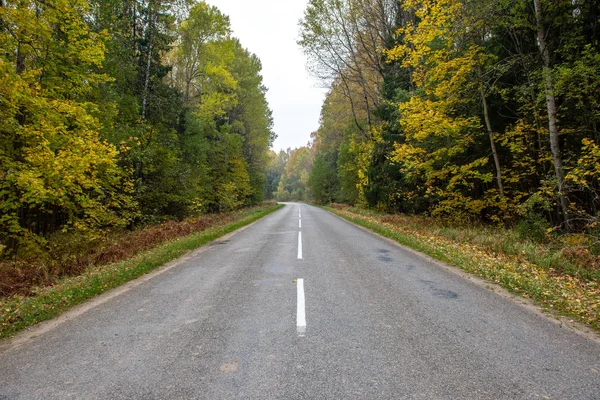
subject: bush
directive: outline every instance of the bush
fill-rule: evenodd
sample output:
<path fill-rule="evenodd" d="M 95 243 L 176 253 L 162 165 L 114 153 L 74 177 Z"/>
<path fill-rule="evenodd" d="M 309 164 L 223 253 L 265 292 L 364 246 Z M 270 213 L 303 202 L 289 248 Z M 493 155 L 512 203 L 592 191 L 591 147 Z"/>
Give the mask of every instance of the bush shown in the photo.
<path fill-rule="evenodd" d="M 551 226 L 543 216 L 539 214 L 528 214 L 520 220 L 516 228 L 521 239 L 526 240 L 530 240 L 536 242 L 545 242 L 548 238 L 548 232 L 551 228 Z"/>

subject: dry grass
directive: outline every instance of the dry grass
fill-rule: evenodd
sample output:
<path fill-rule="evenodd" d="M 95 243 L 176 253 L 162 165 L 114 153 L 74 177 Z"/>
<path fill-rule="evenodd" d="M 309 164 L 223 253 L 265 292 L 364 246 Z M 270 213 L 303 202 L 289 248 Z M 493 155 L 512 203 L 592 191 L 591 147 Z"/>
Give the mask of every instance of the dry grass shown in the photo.
<path fill-rule="evenodd" d="M 592 242 L 586 241 L 584 236 L 576 235 L 548 235 L 544 241 L 537 241 L 525 238 L 514 229 L 500 228 L 496 226 L 468 224 L 463 226 L 450 224 L 431 218 L 397 214 L 379 216 L 382 222 L 424 234 L 432 234 L 452 241 L 458 244 L 467 244 L 475 246 L 495 255 L 515 257 L 542 267 L 550 271 L 554 271 L 574 277 L 600 281 L 600 255 L 594 254 Z M 357 212 L 346 207 L 347 211 Z"/>

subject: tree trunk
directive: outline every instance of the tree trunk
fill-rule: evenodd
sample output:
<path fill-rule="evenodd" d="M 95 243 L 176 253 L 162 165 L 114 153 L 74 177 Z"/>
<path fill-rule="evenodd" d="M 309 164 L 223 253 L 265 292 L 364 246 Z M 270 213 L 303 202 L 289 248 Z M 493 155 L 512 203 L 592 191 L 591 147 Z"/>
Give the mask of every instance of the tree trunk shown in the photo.
<path fill-rule="evenodd" d="M 365 131 L 364 129 L 359 122 L 356 113 L 356 109 L 349 86 L 344 75 L 340 75 L 340 78 L 345 88 L 344 93 L 348 99 L 350 103 L 352 115 L 353 115 L 353 119 L 356 126 L 363 135 L 367 138 L 368 138 L 368 136 Z"/>
<path fill-rule="evenodd" d="M 401 22 L 400 26 L 405 27 L 409 25 L 410 23 L 414 23 L 414 11 L 411 9 L 402 12 L 401 18 Z M 412 97 L 415 93 L 416 87 L 414 80 L 414 69 L 410 64 L 407 68 L 408 76 L 408 80 L 409 90 Z M 415 48 L 413 43 L 409 43 L 410 50 L 414 52 Z"/>
<path fill-rule="evenodd" d="M 492 153 L 495 165 L 496 171 L 496 178 L 499 191 L 500 195 L 504 197 L 504 191 L 502 182 L 501 167 L 499 157 L 497 153 L 494 137 L 493 131 L 490 120 L 488 106 L 485 94 L 485 90 L 483 84 L 483 78 L 482 74 L 481 67 L 478 67 L 480 92 L 483 108 L 484 114 L 484 118 L 486 125 L 490 141 Z"/>
<path fill-rule="evenodd" d="M 137 9 L 136 5 L 138 0 L 134 0 L 130 3 L 132 4 L 131 25 L 131 31 L 130 44 L 131 48 L 136 56 L 137 56 L 136 52 L 137 48 Z"/>
<path fill-rule="evenodd" d="M 545 86 L 546 100 L 549 122 L 549 132 L 551 149 L 555 173 L 558 183 L 559 202 L 560 202 L 566 229 L 570 230 L 569 220 L 568 203 L 567 197 L 564 193 L 564 172 L 560 148 L 558 127 L 556 118 L 557 112 L 556 102 L 553 90 L 553 81 L 551 73 L 551 62 L 549 50 L 547 46 L 543 24 L 542 15 L 541 4 L 540 0 L 534 0 L 535 13 L 537 24 L 538 46 L 543 62 L 543 74 Z"/>
<path fill-rule="evenodd" d="M 142 97 L 142 121 L 146 120 L 146 114 L 148 94 L 149 89 L 150 73 L 152 57 L 153 45 L 153 15 L 151 7 L 149 10 L 148 45 L 148 50 L 146 67 L 145 76 L 144 87 Z"/>
<path fill-rule="evenodd" d="M 365 109 L 367 120 L 367 124 L 370 129 L 371 126 L 371 113 L 369 101 L 369 98 L 366 87 L 366 80 L 363 73 L 362 68 L 359 61 L 354 48 L 354 41 L 352 35 L 348 31 L 348 29 L 343 18 L 344 18 L 341 9 L 338 8 L 340 23 L 342 29 L 344 33 L 348 49 L 352 58 L 353 63 L 355 68 L 358 73 L 359 77 L 359 83 L 362 90 L 363 97 L 365 102 Z"/>

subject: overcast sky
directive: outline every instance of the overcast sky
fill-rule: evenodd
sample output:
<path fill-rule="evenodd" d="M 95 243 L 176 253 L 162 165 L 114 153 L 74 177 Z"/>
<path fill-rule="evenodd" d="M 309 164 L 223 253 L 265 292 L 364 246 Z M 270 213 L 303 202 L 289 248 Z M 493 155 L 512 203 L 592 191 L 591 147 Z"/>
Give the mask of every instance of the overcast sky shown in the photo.
<path fill-rule="evenodd" d="M 274 130 L 278 137 L 274 143 L 274 150 L 300 147 L 306 145 L 310 138 L 310 134 L 318 128 L 320 110 L 326 91 L 317 87 L 316 81 L 310 77 L 306 69 L 306 59 L 296 42 L 298 35 L 298 20 L 302 18 L 308 0 L 205 0 L 211 5 L 218 7 L 222 12 L 230 17 L 233 33 L 249 51 L 257 55 L 262 62 L 264 83 L 268 89 L 267 98 L 274 117 Z"/>

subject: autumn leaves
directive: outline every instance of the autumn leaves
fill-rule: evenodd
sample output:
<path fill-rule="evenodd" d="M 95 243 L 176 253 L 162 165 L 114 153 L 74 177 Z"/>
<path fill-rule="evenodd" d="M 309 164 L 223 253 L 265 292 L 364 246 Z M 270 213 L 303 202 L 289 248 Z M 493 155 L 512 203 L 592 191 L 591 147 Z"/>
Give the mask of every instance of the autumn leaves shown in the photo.
<path fill-rule="evenodd" d="M 322 111 L 322 122 L 313 145 L 314 169 L 311 189 L 318 200 L 348 202 L 390 211 L 427 213 L 458 221 L 488 221 L 511 224 L 523 218 L 545 220 L 563 230 L 594 230 L 597 223 L 598 179 L 598 103 L 592 89 L 600 86 L 598 59 L 600 50 L 595 24 L 598 14 L 593 2 L 505 0 L 472 1 L 468 0 L 417 1 L 351 0 L 339 1 L 311 0 L 301 25 L 301 42 L 319 77 L 329 77 L 331 90 Z"/>
<path fill-rule="evenodd" d="M 77 232 L 95 237 L 116 229 L 207 212 L 230 210 L 261 201 L 264 197 L 269 147 L 274 137 L 270 111 L 266 102 L 260 61 L 231 36 L 228 17 L 203 2 L 193 5 L 160 0 L 106 0 L 47 1 L 5 1 L 0 8 L 0 241 L 6 255 L 47 251 L 49 237 Z"/>

